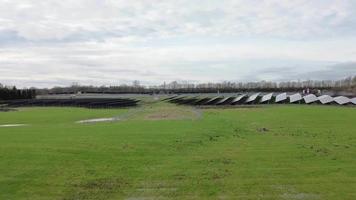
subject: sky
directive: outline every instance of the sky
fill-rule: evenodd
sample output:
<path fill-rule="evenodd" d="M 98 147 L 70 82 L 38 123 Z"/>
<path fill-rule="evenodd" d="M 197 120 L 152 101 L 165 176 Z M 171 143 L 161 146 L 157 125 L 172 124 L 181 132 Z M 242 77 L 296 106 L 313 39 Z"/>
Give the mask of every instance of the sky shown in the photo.
<path fill-rule="evenodd" d="M 111 85 L 128 84 L 135 80 L 139 80 L 141 84 L 152 85 L 173 81 L 186 81 L 193 83 L 231 81 L 247 82 L 264 80 L 268 81 L 317 80 L 326 79 L 335 80 L 356 74 L 356 0 L 350 0 L 186 0 L 48 0 L 44 1 L 32 0 L 0 0 L 0 83 L 22 87 L 40 87 L 69 86 L 74 82 L 84 85 Z"/>

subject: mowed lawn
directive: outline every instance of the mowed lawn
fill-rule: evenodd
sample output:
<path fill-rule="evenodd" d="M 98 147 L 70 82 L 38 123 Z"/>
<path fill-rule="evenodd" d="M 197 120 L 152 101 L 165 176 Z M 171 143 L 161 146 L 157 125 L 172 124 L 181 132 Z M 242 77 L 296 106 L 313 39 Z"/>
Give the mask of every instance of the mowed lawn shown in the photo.
<path fill-rule="evenodd" d="M 49 108 L 26 108 L 13 112 L 0 112 L 0 124 L 29 124 L 22 127 L 0 127 L 0 199 L 56 199 L 60 200 L 95 199 L 128 199 L 132 200 L 153 199 L 290 199 L 295 200 L 324 199 L 356 199 L 356 107 L 287 105 L 283 106 L 263 106 L 254 108 L 208 109 L 201 110 L 161 103 L 130 109 L 113 109 Z M 74 123 L 79 120 L 114 116 L 124 116 L 122 121 L 90 124 Z"/>

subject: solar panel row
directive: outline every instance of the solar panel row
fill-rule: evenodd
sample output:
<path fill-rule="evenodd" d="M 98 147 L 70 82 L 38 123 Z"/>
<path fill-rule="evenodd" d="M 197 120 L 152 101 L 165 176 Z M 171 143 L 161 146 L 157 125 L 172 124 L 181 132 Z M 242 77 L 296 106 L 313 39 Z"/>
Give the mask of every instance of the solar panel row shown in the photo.
<path fill-rule="evenodd" d="M 308 104 L 318 103 L 319 104 L 336 104 L 340 105 L 351 104 L 356 105 L 356 97 L 351 99 L 347 97 L 343 96 L 332 97 L 328 95 L 317 96 L 313 94 L 309 94 L 304 96 L 299 93 L 289 95 L 285 93 L 276 94 L 272 93 L 261 95 L 261 93 L 256 93 L 252 94 L 240 94 L 236 96 L 216 96 L 210 97 L 188 96 L 175 96 L 170 98 L 164 99 L 170 102 L 179 104 L 198 105 L 225 105 L 248 104 L 264 104 L 275 103 Z"/>
<path fill-rule="evenodd" d="M 136 106 L 139 101 L 138 100 L 122 98 L 123 99 L 34 99 L 18 100 L 14 100 L 2 101 L 1 103 L 6 105 L 10 107 L 17 107 L 38 106 L 66 106 L 75 107 L 98 108 L 104 108 L 125 107 Z"/>

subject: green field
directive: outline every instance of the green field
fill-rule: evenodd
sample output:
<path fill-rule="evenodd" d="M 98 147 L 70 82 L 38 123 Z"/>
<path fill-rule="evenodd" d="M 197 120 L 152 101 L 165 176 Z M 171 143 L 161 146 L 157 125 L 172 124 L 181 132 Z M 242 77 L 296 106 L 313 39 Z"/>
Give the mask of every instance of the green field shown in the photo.
<path fill-rule="evenodd" d="M 12 112 L 0 112 L 0 125 L 9 124 L 28 124 L 21 127 L 0 127 L 0 200 L 25 199 L 37 200 L 46 199 L 70 200 L 85 199 L 127 199 L 131 200 L 156 199 L 290 199 L 295 200 L 324 199 L 356 199 L 356 109 L 352 107 L 288 105 L 284 106 L 265 106 L 253 108 L 205 109 L 198 109 L 163 103 L 151 103 L 137 108 L 125 109 L 38 108 L 25 108 Z M 121 121 L 86 124 L 75 123 L 79 120 L 103 117 L 119 117 Z"/>

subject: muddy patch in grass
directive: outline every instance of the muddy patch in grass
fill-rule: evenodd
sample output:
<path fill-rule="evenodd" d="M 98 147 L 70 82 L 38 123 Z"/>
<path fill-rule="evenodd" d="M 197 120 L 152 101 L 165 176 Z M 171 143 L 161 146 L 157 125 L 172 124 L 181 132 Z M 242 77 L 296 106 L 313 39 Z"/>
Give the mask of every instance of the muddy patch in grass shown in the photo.
<path fill-rule="evenodd" d="M 208 180 L 212 180 L 214 181 L 221 180 L 227 177 L 231 176 L 232 173 L 230 169 L 221 169 L 217 170 L 212 170 L 201 172 L 203 173 L 199 176 L 202 178 Z"/>
<path fill-rule="evenodd" d="M 180 114 L 176 113 L 170 113 L 159 112 L 155 113 L 149 114 L 144 118 L 150 120 L 154 120 L 171 119 L 179 119 L 181 117 Z"/>
<path fill-rule="evenodd" d="M 312 193 L 305 193 L 297 191 L 297 190 L 294 186 L 290 185 L 272 185 L 272 189 L 273 188 L 279 192 L 281 194 L 279 195 L 282 199 L 291 200 L 314 200 L 321 199 L 320 196 L 320 195 Z"/>
<path fill-rule="evenodd" d="M 269 129 L 264 127 L 260 128 L 258 128 L 257 131 L 262 134 L 269 132 Z"/>
<path fill-rule="evenodd" d="M 139 199 L 162 199 L 160 198 L 166 199 L 170 196 L 175 196 L 176 192 L 177 192 L 178 188 L 171 184 L 170 182 L 162 181 L 157 180 L 157 181 L 142 182 L 135 190 L 127 199 L 132 199 L 130 200 Z M 156 195 L 160 194 L 159 195 L 159 196 Z"/>
<path fill-rule="evenodd" d="M 16 109 L 10 108 L 4 108 L 0 107 L 0 112 L 5 112 L 18 111 Z"/>
<path fill-rule="evenodd" d="M 279 195 L 283 198 L 281 199 L 292 200 L 313 200 L 320 199 L 320 196 L 315 194 L 303 193 L 297 193 L 293 194 L 287 193 L 283 193 L 285 194 Z"/>
<path fill-rule="evenodd" d="M 104 178 L 100 179 L 96 179 L 85 182 L 79 184 L 75 184 L 73 185 L 71 191 L 62 199 L 65 200 L 74 200 L 87 199 L 85 200 L 92 199 L 94 200 L 99 199 L 106 199 L 110 198 L 113 194 L 118 194 L 123 193 L 125 188 L 129 187 L 129 183 L 126 181 L 122 179 L 118 178 Z"/>

